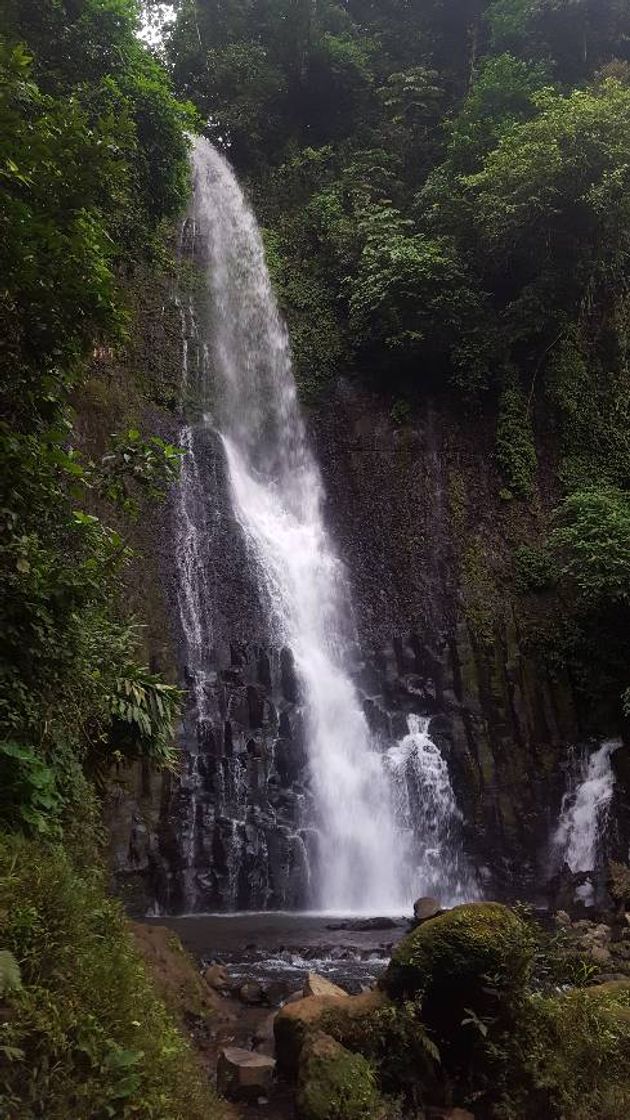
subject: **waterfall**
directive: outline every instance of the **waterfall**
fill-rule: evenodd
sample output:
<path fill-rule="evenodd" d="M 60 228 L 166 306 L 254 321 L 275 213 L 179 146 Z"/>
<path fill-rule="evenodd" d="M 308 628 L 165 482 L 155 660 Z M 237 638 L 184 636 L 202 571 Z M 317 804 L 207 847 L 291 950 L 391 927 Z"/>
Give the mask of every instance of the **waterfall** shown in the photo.
<path fill-rule="evenodd" d="M 585 752 L 581 755 L 577 769 L 562 800 L 559 822 L 552 839 L 552 850 L 555 862 L 561 865 L 565 862 L 573 873 L 591 873 L 596 867 L 614 788 L 615 778 L 610 757 L 621 745 L 619 740 L 607 740 L 590 756 Z M 587 883 L 577 889 L 579 896 L 586 902 L 593 900 L 593 886 Z"/>
<path fill-rule="evenodd" d="M 462 815 L 457 805 L 446 762 L 430 734 L 430 718 L 410 715 L 408 719 L 408 734 L 386 752 L 386 760 L 394 788 L 396 820 L 406 830 L 409 848 L 415 853 L 414 872 L 416 889 L 427 895 L 437 895 L 445 905 L 453 905 L 475 896 L 477 890 L 472 871 L 464 857 L 461 837 Z"/>
<path fill-rule="evenodd" d="M 274 299 L 257 222 L 226 159 L 204 139 L 194 140 L 192 156 L 194 184 L 191 222 L 195 232 L 195 256 L 207 273 L 209 304 L 197 321 L 190 310 L 188 337 L 194 339 L 205 422 L 217 431 L 225 457 L 232 510 L 243 535 L 275 646 L 291 651 L 304 727 L 310 793 L 304 819 L 286 836 L 295 866 L 304 866 L 311 907 L 338 911 L 403 912 L 418 894 L 435 883 L 457 897 L 464 885 L 455 863 L 445 863 L 459 820 L 445 764 L 424 726 L 410 724 L 409 735 L 392 748 L 371 733 L 350 669 L 356 641 L 345 571 L 326 530 L 323 514 L 324 492 L 299 408 L 287 333 Z M 200 477 L 193 434 L 185 427 L 181 440 L 188 453 L 179 502 L 178 562 L 180 611 L 198 718 L 204 719 L 204 648 L 209 639 L 207 576 L 199 525 L 209 514 L 199 507 Z M 230 849 L 230 900 L 236 897 L 237 827 Z M 183 378 L 187 379 L 188 355 L 185 348 Z"/>

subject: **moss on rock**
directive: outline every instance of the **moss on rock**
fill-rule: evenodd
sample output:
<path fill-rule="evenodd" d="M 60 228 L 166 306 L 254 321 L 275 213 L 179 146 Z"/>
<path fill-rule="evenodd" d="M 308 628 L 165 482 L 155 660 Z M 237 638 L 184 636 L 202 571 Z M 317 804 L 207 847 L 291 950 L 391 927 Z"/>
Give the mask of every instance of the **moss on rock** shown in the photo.
<path fill-rule="evenodd" d="M 309 1038 L 302 1051 L 296 1103 L 298 1120 L 375 1120 L 382 1115 L 382 1104 L 373 1067 L 362 1055 L 350 1052 L 328 1035 L 318 1032 Z"/>
<path fill-rule="evenodd" d="M 384 988 L 392 998 L 420 1000 L 424 1019 L 429 1028 L 438 1028 L 442 1033 L 460 1024 L 466 1009 L 472 1009 L 479 1015 L 485 1010 L 491 996 L 494 1013 L 499 1003 L 508 1001 L 523 990 L 530 970 L 533 948 L 531 931 L 515 912 L 500 903 L 483 902 L 464 904 L 434 918 L 418 927 L 397 946 L 383 981 Z"/>
<path fill-rule="evenodd" d="M 389 1002 L 383 991 L 375 990 L 354 996 L 310 996 L 282 1008 L 274 1020 L 274 1030 L 278 1068 L 283 1075 L 292 1079 L 296 1076 L 302 1049 L 310 1037 L 320 1029 L 324 1021 L 334 1027 L 335 1036 L 346 1035 L 353 1038 L 361 1036 L 361 1024 L 368 1021 L 375 1011 Z"/>

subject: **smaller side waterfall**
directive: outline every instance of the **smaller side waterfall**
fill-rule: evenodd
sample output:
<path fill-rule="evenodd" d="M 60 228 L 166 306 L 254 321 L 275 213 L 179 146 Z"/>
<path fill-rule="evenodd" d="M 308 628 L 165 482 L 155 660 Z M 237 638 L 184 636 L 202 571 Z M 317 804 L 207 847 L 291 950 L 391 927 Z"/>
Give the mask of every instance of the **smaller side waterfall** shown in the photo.
<path fill-rule="evenodd" d="M 386 752 L 386 765 L 391 777 L 397 819 L 407 836 L 407 842 L 414 853 L 415 879 L 413 886 L 417 894 L 434 895 L 450 906 L 477 896 L 479 891 L 463 853 L 462 834 L 463 819 L 455 798 L 446 761 L 430 735 L 430 718 L 411 714 L 407 717 L 408 733 Z"/>
<path fill-rule="evenodd" d="M 615 779 L 610 757 L 621 745 L 620 740 L 606 740 L 590 757 L 586 752 L 582 754 L 562 801 L 559 822 L 552 839 L 552 850 L 554 862 L 561 866 L 566 863 L 573 874 L 593 872 L 596 868 L 606 827 L 609 809 L 613 794 Z M 593 901 L 594 889 L 592 884 L 586 883 L 578 889 L 578 896 L 588 903 Z"/>

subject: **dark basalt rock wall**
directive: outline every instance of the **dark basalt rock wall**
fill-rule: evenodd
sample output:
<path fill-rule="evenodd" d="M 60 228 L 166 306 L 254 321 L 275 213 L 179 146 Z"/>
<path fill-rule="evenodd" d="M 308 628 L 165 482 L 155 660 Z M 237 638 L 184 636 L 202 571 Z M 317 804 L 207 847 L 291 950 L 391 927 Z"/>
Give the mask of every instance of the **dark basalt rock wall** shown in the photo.
<path fill-rule="evenodd" d="M 547 845 L 564 787 L 563 765 L 568 746 L 582 734 L 568 681 L 550 678 L 527 650 L 535 618 L 529 618 L 514 593 L 510 546 L 526 541 L 535 531 L 535 517 L 524 503 L 504 503 L 499 496 L 501 485 L 493 463 L 494 433 L 492 419 L 460 420 L 444 404 L 428 401 L 403 425 L 395 424 L 381 398 L 343 383 L 336 388 L 334 403 L 315 426 L 317 451 L 325 478 L 331 525 L 352 574 L 360 641 L 378 666 L 390 707 L 408 705 L 410 692 L 434 717 L 432 732 L 448 759 L 458 799 L 467 821 L 469 846 L 492 879 L 494 891 L 534 893 L 546 876 Z"/>
<path fill-rule="evenodd" d="M 382 397 L 343 383 L 308 420 L 327 491 L 327 515 L 336 544 L 350 572 L 358 634 L 356 673 L 368 720 L 387 740 L 405 735 L 407 713 L 432 714 L 432 734 L 447 757 L 455 790 L 466 821 L 466 843 L 492 894 L 538 896 L 547 876 L 548 841 L 560 808 L 568 746 L 597 729 L 577 710 L 569 682 L 546 674 L 530 651 L 538 607 L 525 603 L 514 591 L 511 548 L 535 536 L 539 512 L 555 500 L 543 454 L 538 505 L 503 501 L 493 461 L 494 432 L 491 419 L 458 418 L 445 406 L 427 401 L 403 426 L 394 422 Z M 289 656 L 267 630 L 243 540 L 229 508 L 220 452 L 213 437 L 207 433 L 199 464 L 214 477 L 216 499 L 207 556 L 213 623 L 206 678 L 209 720 L 199 734 L 193 708 L 186 712 L 181 731 L 181 772 L 157 778 L 137 770 L 114 776 L 108 808 L 115 885 L 132 909 L 168 911 L 302 907 L 307 902 L 309 877 L 317 861 L 316 838 L 308 827 L 308 776 L 299 710 L 299 695 Z M 187 674 L 175 593 L 173 510 L 163 510 L 151 534 L 158 542 L 160 576 L 145 594 L 165 602 L 175 659 L 183 683 Z M 618 784 L 614 849 L 627 842 L 628 796 Z"/>

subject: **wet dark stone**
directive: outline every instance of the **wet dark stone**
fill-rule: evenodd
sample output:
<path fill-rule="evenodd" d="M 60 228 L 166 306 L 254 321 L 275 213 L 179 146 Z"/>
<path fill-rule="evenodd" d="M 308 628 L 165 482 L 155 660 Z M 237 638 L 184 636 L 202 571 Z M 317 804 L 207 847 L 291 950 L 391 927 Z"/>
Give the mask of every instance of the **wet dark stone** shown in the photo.
<path fill-rule="evenodd" d="M 247 702 L 249 718 L 249 727 L 253 730 L 262 728 L 264 715 L 264 692 L 259 688 L 249 685 L 247 688 Z"/>
<path fill-rule="evenodd" d="M 268 656 L 265 650 L 261 648 L 258 652 L 258 659 L 257 663 L 258 669 L 258 681 L 266 692 L 271 692 L 272 686 L 271 664 Z"/>
<path fill-rule="evenodd" d="M 286 647 L 281 650 L 280 656 L 282 693 L 285 700 L 290 703 L 297 703 L 299 692 L 297 680 L 295 672 L 293 652 Z"/>
<path fill-rule="evenodd" d="M 387 930 L 396 928 L 400 924 L 395 920 L 388 917 L 373 917 L 375 918 L 356 919 L 352 919 L 337 923 L 331 923 L 326 925 L 326 929 L 333 931 L 339 930 L 358 931 L 376 931 Z"/>
<path fill-rule="evenodd" d="M 224 751 L 227 756 L 231 756 L 233 752 L 233 746 L 232 727 L 230 722 L 226 721 L 224 728 Z"/>

